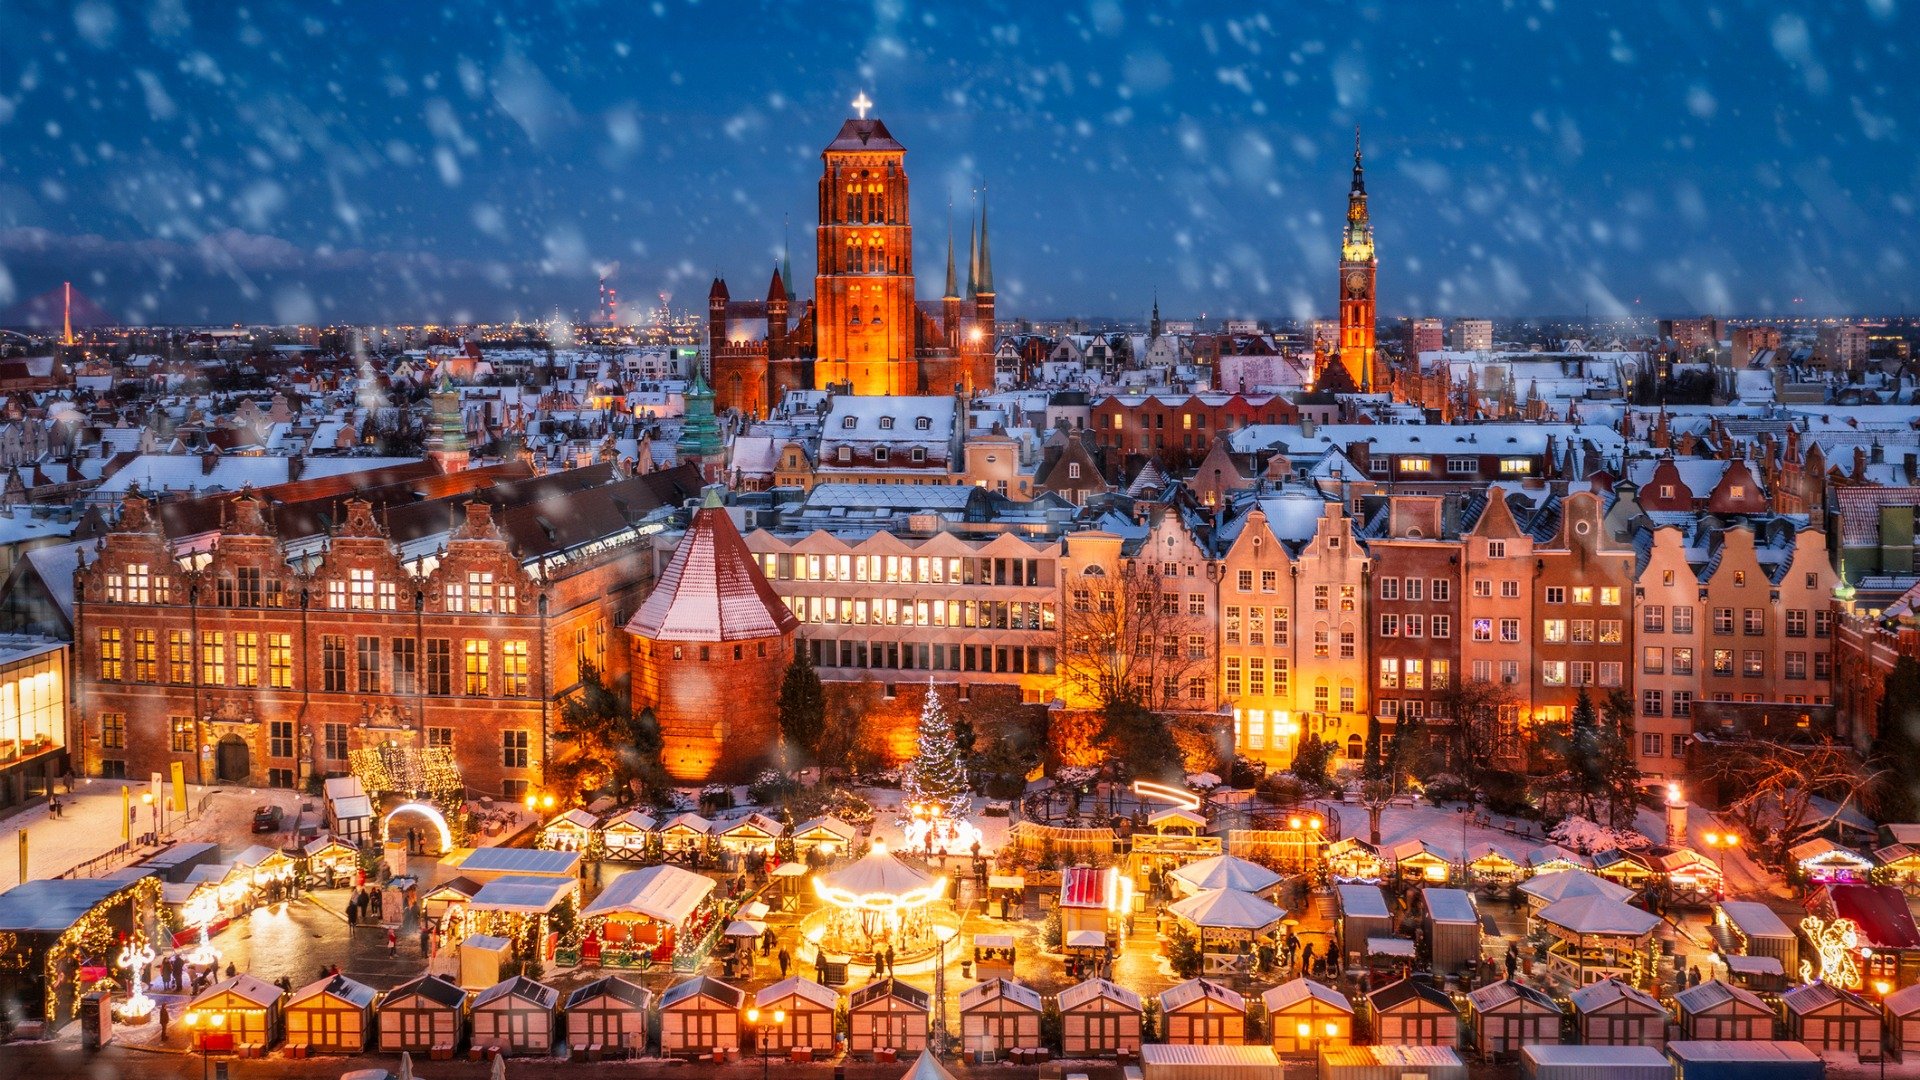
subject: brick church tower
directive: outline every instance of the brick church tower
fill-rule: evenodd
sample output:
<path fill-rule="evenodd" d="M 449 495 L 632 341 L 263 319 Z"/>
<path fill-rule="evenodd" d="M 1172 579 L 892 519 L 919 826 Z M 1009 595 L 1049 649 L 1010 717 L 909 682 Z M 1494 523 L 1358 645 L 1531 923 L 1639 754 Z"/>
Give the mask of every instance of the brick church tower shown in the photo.
<path fill-rule="evenodd" d="M 1339 343 L 1337 358 L 1352 386 L 1363 391 L 1373 389 L 1376 327 L 1376 258 L 1364 183 L 1359 131 L 1356 127 L 1354 161 L 1340 266 Z M 1328 356 L 1329 365 L 1335 357 Z"/>
<path fill-rule="evenodd" d="M 848 119 L 822 153 L 823 173 L 819 183 L 819 224 L 817 232 L 815 385 L 850 385 L 856 395 L 900 395 L 918 392 L 918 327 L 904 146 L 894 139 L 882 121 L 864 117 L 869 104 L 863 94 L 854 104 L 862 116 Z"/>
<path fill-rule="evenodd" d="M 778 728 L 776 689 L 792 657 L 798 621 L 775 593 L 716 494 L 710 493 L 707 504 L 697 511 L 651 595 L 625 627 L 632 638 L 633 708 L 652 708 L 662 734 L 664 766 L 676 781 L 703 782 L 715 777 L 739 778 L 774 752 Z"/>

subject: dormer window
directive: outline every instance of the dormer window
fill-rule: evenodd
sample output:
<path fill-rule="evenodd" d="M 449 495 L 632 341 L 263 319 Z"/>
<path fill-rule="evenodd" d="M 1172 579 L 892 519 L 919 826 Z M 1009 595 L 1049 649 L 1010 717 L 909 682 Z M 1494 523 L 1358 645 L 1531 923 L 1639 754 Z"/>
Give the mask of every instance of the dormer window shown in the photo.
<path fill-rule="evenodd" d="M 891 430 L 894 425 L 892 416 L 884 416 L 879 419 L 879 427 L 883 430 Z"/>
<path fill-rule="evenodd" d="M 888 448 L 884 446 L 874 448 L 874 459 L 876 463 L 884 463 L 888 461 L 889 453 Z"/>
<path fill-rule="evenodd" d="M 854 429 L 858 423 L 854 416 L 850 415 L 843 418 L 843 428 L 849 430 Z"/>
<path fill-rule="evenodd" d="M 917 463 L 925 461 L 925 449 L 921 447 L 914 447 L 911 452 L 911 457 L 913 461 Z"/>
<path fill-rule="evenodd" d="M 916 429 L 924 431 L 931 429 L 931 421 L 929 417 L 922 416 L 916 418 Z"/>
<path fill-rule="evenodd" d="M 842 446 L 838 448 L 837 458 L 839 463 L 843 464 L 847 464 L 851 462 L 851 448 L 847 446 Z"/>

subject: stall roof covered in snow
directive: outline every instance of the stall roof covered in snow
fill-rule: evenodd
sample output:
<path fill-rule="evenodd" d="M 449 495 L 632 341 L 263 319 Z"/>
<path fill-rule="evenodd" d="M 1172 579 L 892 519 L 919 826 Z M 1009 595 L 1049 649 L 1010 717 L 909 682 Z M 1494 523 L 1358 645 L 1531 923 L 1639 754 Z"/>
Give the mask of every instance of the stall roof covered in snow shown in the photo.
<path fill-rule="evenodd" d="M 30 880 L 0 894 L 0 931 L 35 933 L 64 931 L 97 906 L 133 885 L 133 880 L 63 878 Z"/>
<path fill-rule="evenodd" d="M 615 880 L 581 912 L 583 916 L 603 916 L 611 914 L 640 914 L 674 926 L 683 923 L 715 887 L 713 879 L 671 865 L 663 864 L 623 874 Z"/>

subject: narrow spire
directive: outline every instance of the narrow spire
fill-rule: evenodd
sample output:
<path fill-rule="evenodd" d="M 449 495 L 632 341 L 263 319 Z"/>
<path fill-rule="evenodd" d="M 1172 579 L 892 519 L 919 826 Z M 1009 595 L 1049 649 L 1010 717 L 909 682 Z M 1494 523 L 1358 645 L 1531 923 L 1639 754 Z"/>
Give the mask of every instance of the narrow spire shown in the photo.
<path fill-rule="evenodd" d="M 954 250 L 954 240 L 952 226 L 952 208 L 950 199 L 948 210 L 948 243 L 945 286 L 943 298 L 952 299 L 957 298 Z"/>
<path fill-rule="evenodd" d="M 979 255 L 979 242 L 977 226 L 977 220 L 971 222 L 969 227 L 970 239 L 970 251 L 966 298 L 970 300 L 976 298 L 980 264 Z"/>
<path fill-rule="evenodd" d="M 1364 194 L 1363 164 L 1361 142 L 1361 128 L 1356 123 L 1355 132 L 1352 192 Z"/>
<path fill-rule="evenodd" d="M 790 215 L 783 214 L 783 254 L 780 271 L 784 293 L 790 297 L 794 295 L 793 288 L 791 264 L 790 229 Z"/>
<path fill-rule="evenodd" d="M 980 225 L 979 282 L 976 291 L 993 296 L 995 291 L 993 283 L 988 225 L 988 207 L 984 184 L 983 186 Z"/>

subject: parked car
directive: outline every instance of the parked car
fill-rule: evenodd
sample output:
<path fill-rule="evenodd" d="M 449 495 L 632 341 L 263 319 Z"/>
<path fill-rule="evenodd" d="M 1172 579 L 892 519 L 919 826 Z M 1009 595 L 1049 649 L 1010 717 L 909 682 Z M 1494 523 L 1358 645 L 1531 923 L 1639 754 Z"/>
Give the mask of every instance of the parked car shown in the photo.
<path fill-rule="evenodd" d="M 252 827 L 252 833 L 269 833 L 279 831 L 282 825 L 283 817 L 283 811 L 280 807 L 269 805 L 263 805 L 256 808 L 253 818 Z"/>

